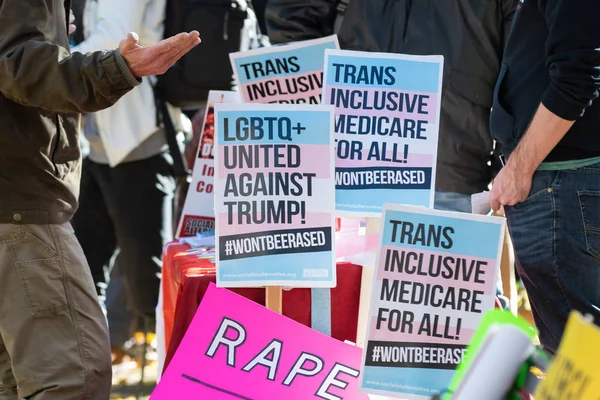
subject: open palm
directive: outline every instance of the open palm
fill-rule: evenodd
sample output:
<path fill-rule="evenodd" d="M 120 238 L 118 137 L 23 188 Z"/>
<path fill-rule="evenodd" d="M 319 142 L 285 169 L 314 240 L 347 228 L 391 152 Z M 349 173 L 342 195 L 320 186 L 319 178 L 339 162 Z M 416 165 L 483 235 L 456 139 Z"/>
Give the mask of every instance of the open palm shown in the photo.
<path fill-rule="evenodd" d="M 182 57 L 201 42 L 197 31 L 193 31 L 189 33 L 181 33 L 177 35 L 159 42 L 151 46 L 143 47 L 138 44 L 139 39 L 137 34 L 133 33 L 129 33 L 127 38 L 120 43 L 119 49 L 134 76 L 140 77 L 160 75 L 164 73 L 175 63 Z"/>

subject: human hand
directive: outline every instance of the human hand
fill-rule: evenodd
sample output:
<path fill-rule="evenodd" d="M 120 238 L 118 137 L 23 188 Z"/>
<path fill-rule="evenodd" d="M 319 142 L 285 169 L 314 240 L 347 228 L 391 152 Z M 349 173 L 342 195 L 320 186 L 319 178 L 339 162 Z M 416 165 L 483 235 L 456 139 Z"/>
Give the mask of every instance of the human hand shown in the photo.
<path fill-rule="evenodd" d="M 525 200 L 528 196 L 531 189 L 532 179 L 532 175 L 517 168 L 509 161 L 498 174 L 494 180 L 490 194 L 490 202 L 491 208 L 495 211 L 499 211 L 504 205 L 513 206 Z"/>
<path fill-rule="evenodd" d="M 134 76 L 141 77 L 159 75 L 163 74 L 176 62 L 193 48 L 201 42 L 198 31 L 193 31 L 189 33 L 182 33 L 147 47 L 143 47 L 138 44 L 139 38 L 137 34 L 133 33 L 129 33 L 127 38 L 120 43 L 119 49 Z"/>
<path fill-rule="evenodd" d="M 76 25 L 74 24 L 75 20 L 75 17 L 72 10 L 70 10 L 68 35 L 72 35 L 76 30 Z"/>

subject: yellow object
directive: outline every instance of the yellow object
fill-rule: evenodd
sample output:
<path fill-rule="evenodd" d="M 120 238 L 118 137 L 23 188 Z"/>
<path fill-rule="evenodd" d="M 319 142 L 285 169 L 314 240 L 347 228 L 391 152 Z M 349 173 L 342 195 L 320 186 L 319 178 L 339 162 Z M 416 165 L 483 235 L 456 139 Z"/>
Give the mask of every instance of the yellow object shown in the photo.
<path fill-rule="evenodd" d="M 545 380 L 540 383 L 534 396 L 535 400 L 598 400 L 600 395 L 600 369 L 599 365 L 600 355 L 600 329 L 574 310 L 570 315 L 565 332 L 555 359 L 549 369 Z"/>
<path fill-rule="evenodd" d="M 142 345 L 144 342 L 144 336 L 145 336 L 143 332 L 135 332 L 133 336 L 135 340 L 138 345 Z M 156 334 L 152 333 L 148 333 L 146 336 L 146 344 L 149 346 L 156 337 Z"/>

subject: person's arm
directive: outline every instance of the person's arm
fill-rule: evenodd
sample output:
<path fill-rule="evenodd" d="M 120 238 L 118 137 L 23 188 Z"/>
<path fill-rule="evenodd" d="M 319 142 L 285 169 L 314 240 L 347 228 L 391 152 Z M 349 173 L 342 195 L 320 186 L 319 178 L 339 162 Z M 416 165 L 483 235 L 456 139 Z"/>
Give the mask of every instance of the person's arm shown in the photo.
<path fill-rule="evenodd" d="M 62 1 L 52 0 L 3 0 L 0 9 L 0 92 L 9 99 L 24 105 L 59 112 L 92 112 L 111 106 L 124 94 L 140 83 L 132 73 L 118 50 L 98 52 L 89 55 L 77 54 L 69 55 L 69 50 L 54 43 L 57 27 L 63 22 L 66 43 L 66 18 Z"/>
<path fill-rule="evenodd" d="M 600 3 L 583 0 L 539 0 L 539 7 L 544 13 L 549 34 L 546 44 L 546 63 L 550 76 L 550 83 L 541 100 L 541 104 L 529 126 L 507 163 L 495 180 L 490 196 L 492 208 L 497 209 L 502 205 L 515 205 L 526 199 L 530 191 L 532 177 L 535 171 L 547 156 L 567 133 L 577 119 L 583 115 L 585 111 L 599 95 L 600 85 L 600 32 L 595 21 L 600 9 Z"/>
<path fill-rule="evenodd" d="M 121 40 L 130 32 L 140 32 L 142 28 L 142 24 L 144 16 L 144 10 L 146 6 L 146 1 L 140 0 L 103 0 L 97 2 L 97 16 L 98 20 L 96 25 L 89 36 L 85 38 L 81 43 L 71 48 L 71 52 L 79 52 L 84 53 L 117 48 Z"/>
<path fill-rule="evenodd" d="M 269 0 L 266 7 L 265 15 L 269 38 L 273 44 L 321 38 L 333 34 L 334 24 L 337 13 L 336 9 L 337 3 L 335 0 Z"/>
<path fill-rule="evenodd" d="M 58 45 L 56 41 L 67 43 L 67 23 L 62 0 L 2 0 L 0 8 L 0 93 L 7 98 L 22 105 L 63 113 L 75 112 L 79 113 L 94 112 L 111 106 L 123 95 L 141 82 L 139 78 L 163 74 L 183 56 L 200 43 L 199 32 L 181 33 L 144 48 L 138 44 L 139 39 L 135 33 L 129 33 L 116 50 L 95 52 L 86 54 L 76 53 L 70 55 L 66 47 Z"/>

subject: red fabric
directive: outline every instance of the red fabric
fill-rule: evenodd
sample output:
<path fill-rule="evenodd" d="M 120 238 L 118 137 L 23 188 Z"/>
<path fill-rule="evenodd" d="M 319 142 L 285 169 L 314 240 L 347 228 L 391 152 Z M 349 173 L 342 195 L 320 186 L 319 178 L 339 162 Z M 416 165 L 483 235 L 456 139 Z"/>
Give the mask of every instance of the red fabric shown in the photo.
<path fill-rule="evenodd" d="M 178 285 L 172 278 L 172 272 L 173 259 L 181 253 L 183 254 L 190 249 L 190 246 L 177 242 L 171 242 L 164 247 L 163 254 L 162 279 L 162 302 L 165 336 L 165 346 L 168 346 L 172 332 L 174 319 L 176 300 L 177 302 Z"/>
<path fill-rule="evenodd" d="M 163 252 L 162 285 L 164 326 L 165 336 L 165 347 L 168 347 L 172 333 L 174 322 L 176 305 L 182 282 L 188 271 L 194 271 L 197 273 L 204 269 L 213 270 L 214 266 L 210 261 L 197 258 L 197 252 L 192 252 L 190 246 L 180 242 L 176 241 L 166 245 Z"/>
<path fill-rule="evenodd" d="M 180 259 L 174 262 L 171 276 L 176 280 L 180 279 L 180 288 L 174 318 L 172 333 L 168 343 L 164 369 L 166 369 L 193 318 L 198 307 L 210 283 L 216 281 L 214 269 L 210 268 L 204 268 L 202 262 L 195 257 L 189 257 L 192 262 L 185 262 Z M 362 267 L 348 263 L 337 263 L 338 286 L 331 291 L 332 326 L 332 337 L 342 341 L 347 340 L 355 342 L 358 322 L 358 315 L 362 274 Z M 311 326 L 311 289 L 293 289 L 283 291 L 283 315 L 307 326 Z M 230 289 L 230 290 L 260 304 L 265 305 L 265 288 Z"/>

